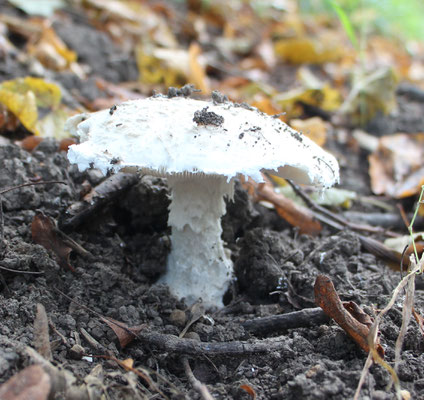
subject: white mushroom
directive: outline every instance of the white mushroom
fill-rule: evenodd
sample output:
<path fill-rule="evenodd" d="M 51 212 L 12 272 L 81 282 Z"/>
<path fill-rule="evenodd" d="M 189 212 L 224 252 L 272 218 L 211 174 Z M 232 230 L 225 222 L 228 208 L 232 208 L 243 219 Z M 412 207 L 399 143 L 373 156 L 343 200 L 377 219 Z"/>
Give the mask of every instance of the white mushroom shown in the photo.
<path fill-rule="evenodd" d="M 184 297 L 189 305 L 201 297 L 206 307 L 223 307 L 222 299 L 232 278 L 232 262 L 221 238 L 222 232 L 220 218 L 225 212 L 224 196 L 233 197 L 233 180 L 239 174 L 250 177 L 258 182 L 262 181 L 261 171 L 269 171 L 282 177 L 294 179 L 298 183 L 314 184 L 322 188 L 329 187 L 338 181 L 339 175 L 337 161 L 309 139 L 295 131 L 278 119 L 266 115 L 251 107 L 226 101 L 205 102 L 184 97 L 169 98 L 161 95 L 145 99 L 129 101 L 111 109 L 70 118 L 67 124 L 69 130 L 78 134 L 82 140 L 81 144 L 71 146 L 68 153 L 69 162 L 78 164 L 80 171 L 93 166 L 105 172 L 109 170 L 117 171 L 123 168 L 134 167 L 142 173 L 167 177 L 172 196 L 168 223 L 172 230 L 171 240 L 172 249 L 168 259 L 167 272 L 161 279 L 178 298 Z"/>

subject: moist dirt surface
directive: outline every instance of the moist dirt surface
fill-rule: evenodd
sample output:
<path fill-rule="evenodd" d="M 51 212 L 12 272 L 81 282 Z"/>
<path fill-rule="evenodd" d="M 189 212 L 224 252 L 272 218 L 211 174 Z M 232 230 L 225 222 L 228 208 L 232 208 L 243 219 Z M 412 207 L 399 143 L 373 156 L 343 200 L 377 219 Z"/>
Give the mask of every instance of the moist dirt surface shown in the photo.
<path fill-rule="evenodd" d="M 182 361 L 186 356 L 196 377 L 207 386 L 214 397 L 222 399 L 248 399 L 252 396 L 242 388 L 251 387 L 259 399 L 333 399 L 352 398 L 367 355 L 333 322 L 312 323 L 308 326 L 291 329 L 281 328 L 261 334 L 253 334 L 243 327 L 243 323 L 253 319 L 315 307 L 313 286 L 317 274 L 325 274 L 331 277 L 342 300 L 355 302 L 371 314 L 386 304 L 400 276 L 362 248 L 357 235 L 349 231 L 326 231 L 316 238 L 298 234 L 284 223 L 274 211 L 251 202 L 246 192 L 237 183 L 234 202 L 228 202 L 228 212 L 223 218 L 223 236 L 232 251 L 236 277 L 223 310 L 206 314 L 191 325 L 185 337 L 207 344 L 245 342 L 251 345 L 273 343 L 266 352 L 237 352 L 191 351 L 179 346 L 167 346 L 159 341 L 167 339 L 182 340 L 178 336 L 190 320 L 192 310 L 170 295 L 166 287 L 154 283 L 165 267 L 170 245 L 166 221 L 169 194 L 164 180 L 147 176 L 134 180 L 115 198 L 104 204 L 75 227 L 69 229 L 69 207 L 79 201 L 82 188 L 89 184 L 95 186 L 105 179 L 95 171 L 80 172 L 68 163 L 65 153 L 59 152 L 55 140 L 45 140 L 31 154 L 12 143 L 0 147 L 0 188 L 6 188 L 35 180 L 65 182 L 21 187 L 3 194 L 3 237 L 0 257 L 1 277 L 0 310 L 0 381 L 3 382 L 32 362 L 24 348 L 38 340 L 33 331 L 37 302 L 44 305 L 50 324 L 50 337 L 54 364 L 71 372 L 79 385 L 84 383 L 94 367 L 101 364 L 103 372 L 96 394 L 107 393 L 110 398 L 154 398 L 155 394 L 172 398 L 200 398 L 187 379 Z M 31 227 L 33 219 L 41 212 L 59 222 L 59 226 L 90 254 L 81 255 L 72 250 L 69 261 L 75 271 L 62 267 L 57 257 L 32 240 Z M 408 330 L 398 372 L 402 387 L 419 399 L 424 388 L 423 339 L 414 320 Z M 388 361 L 393 360 L 395 343 L 402 319 L 400 301 L 382 321 L 380 338 Z M 384 390 L 391 379 L 381 366 L 372 366 L 360 398 L 391 399 L 394 394 Z M 133 339 L 125 348 L 121 347 L 114 332 L 101 316 L 111 318 L 132 327 L 141 325 L 145 336 Z M 135 366 L 147 371 L 154 385 L 125 371 L 114 360 L 132 359 Z M 423 306 L 423 292 L 418 278 L 415 304 L 418 310 Z M 81 345 L 79 356 L 75 354 L 75 344 Z M 157 341 L 155 334 L 169 335 Z"/>
<path fill-rule="evenodd" d="M 314 300 L 314 281 L 319 274 L 330 276 L 342 301 L 354 301 L 372 316 L 387 304 L 401 276 L 363 248 L 356 232 L 326 229 L 317 237 L 301 235 L 281 219 L 274 210 L 253 202 L 237 181 L 234 201 L 227 201 L 227 214 L 222 218 L 223 238 L 231 251 L 235 269 L 235 279 L 225 298 L 225 309 L 202 313 L 170 295 L 167 287 L 156 283 L 165 268 L 170 245 L 167 223 L 169 196 L 166 180 L 148 176 L 130 178 L 115 196 L 109 197 L 75 222 L 73 211 L 85 193 L 108 179 L 95 170 L 80 172 L 70 164 L 55 140 L 47 139 L 29 153 L 7 138 L 0 137 L 0 190 L 31 183 L 1 194 L 0 243 L 0 385 L 36 361 L 26 346 L 39 348 L 40 334 L 33 328 L 38 304 L 44 305 L 49 323 L 49 337 L 54 371 L 66 371 L 68 384 L 57 384 L 51 398 L 114 399 L 200 399 L 201 395 L 193 387 L 186 370 L 187 361 L 196 378 L 206 386 L 215 399 L 353 399 L 367 355 L 334 321 L 312 321 L 296 327 L 252 331 L 245 327 L 247 321 L 316 307 Z M 97 76 L 116 83 L 137 78 L 135 63 L 131 57 L 126 59 L 106 36 L 78 18 L 56 27 L 61 38 L 79 54 Z M 412 319 L 406 335 L 398 371 L 401 386 L 415 399 L 424 398 L 424 340 L 416 322 Z M 338 146 L 331 150 L 339 157 L 343 187 L 365 196 L 370 194 L 366 157 L 360 152 Z M 402 295 L 380 324 L 380 340 L 388 362 L 393 364 L 395 344 L 402 321 Z M 359 398 L 381 400 L 395 398 L 394 389 L 388 390 L 390 374 L 379 365 L 372 365 Z M 387 125 L 406 132 L 421 130 L 423 103 L 399 96 L 401 108 L 412 110 L 407 121 L 404 116 L 374 123 L 377 131 Z M 62 258 L 33 241 L 32 222 L 41 214 L 56 222 Z M 100 93 L 91 78 L 83 82 L 74 76 L 58 72 L 54 78 L 66 88 L 94 100 Z M 121 345 L 115 332 L 103 318 L 110 318 L 138 332 L 126 346 Z M 25 67 L 10 57 L 0 70 L 1 80 L 26 75 Z M 423 311 L 424 297 L 422 278 L 418 275 L 414 308 Z M 139 375 L 121 364 L 130 358 Z M 371 205 L 360 205 L 363 213 L 375 211 Z M 85 250 L 67 244 L 70 238 Z M 187 326 L 184 338 L 178 337 Z"/>

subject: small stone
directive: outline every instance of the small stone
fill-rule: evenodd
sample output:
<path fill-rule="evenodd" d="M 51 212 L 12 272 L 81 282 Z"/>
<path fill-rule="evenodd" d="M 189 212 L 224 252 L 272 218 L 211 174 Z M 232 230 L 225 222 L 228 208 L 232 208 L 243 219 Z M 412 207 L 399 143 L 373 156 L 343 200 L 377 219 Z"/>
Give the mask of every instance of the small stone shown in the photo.
<path fill-rule="evenodd" d="M 84 348 L 80 345 L 76 344 L 68 351 L 68 357 L 75 360 L 81 360 L 85 352 Z"/>
<path fill-rule="evenodd" d="M 184 327 L 187 321 L 187 317 L 184 311 L 178 309 L 174 309 L 171 313 L 169 317 L 170 322 L 174 325 L 178 327 Z"/>
<path fill-rule="evenodd" d="M 186 339 L 190 339 L 198 341 L 202 341 L 200 339 L 199 333 L 198 335 L 196 332 L 189 332 L 185 334 L 184 338 Z"/>

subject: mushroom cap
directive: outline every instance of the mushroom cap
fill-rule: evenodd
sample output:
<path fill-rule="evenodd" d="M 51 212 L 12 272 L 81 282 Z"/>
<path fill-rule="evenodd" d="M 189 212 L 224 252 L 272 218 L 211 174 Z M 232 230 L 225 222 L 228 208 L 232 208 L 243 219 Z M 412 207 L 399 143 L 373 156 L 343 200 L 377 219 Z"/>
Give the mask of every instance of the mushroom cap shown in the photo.
<path fill-rule="evenodd" d="M 82 143 L 70 146 L 68 156 L 71 163 L 76 163 L 81 171 L 93 166 L 105 173 L 109 170 L 117 171 L 123 168 L 134 167 L 144 173 L 163 176 L 179 174 L 188 175 L 224 175 L 229 180 L 240 173 L 259 182 L 263 180 L 261 171 L 267 171 L 285 178 L 293 179 L 299 183 L 315 184 L 321 187 L 330 187 L 339 180 L 339 168 L 336 159 L 302 134 L 294 130 L 277 118 L 264 114 L 255 108 L 230 102 L 216 103 L 181 97 L 154 96 L 149 98 L 128 101 L 110 109 L 88 114 L 80 114 L 70 118 L 67 123 L 67 129 L 72 133 L 79 135 Z"/>

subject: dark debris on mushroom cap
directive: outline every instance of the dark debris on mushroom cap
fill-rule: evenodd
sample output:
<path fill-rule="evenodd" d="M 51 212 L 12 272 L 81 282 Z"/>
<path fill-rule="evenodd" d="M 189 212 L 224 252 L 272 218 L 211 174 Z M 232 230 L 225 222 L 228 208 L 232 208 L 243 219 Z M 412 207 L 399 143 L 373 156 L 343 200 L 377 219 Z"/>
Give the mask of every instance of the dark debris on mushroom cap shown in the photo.
<path fill-rule="evenodd" d="M 209 107 L 206 107 L 201 110 L 197 111 L 196 110 L 194 114 L 193 121 L 198 125 L 206 125 L 221 126 L 224 122 L 224 118 L 214 112 L 209 112 L 207 111 Z"/>

